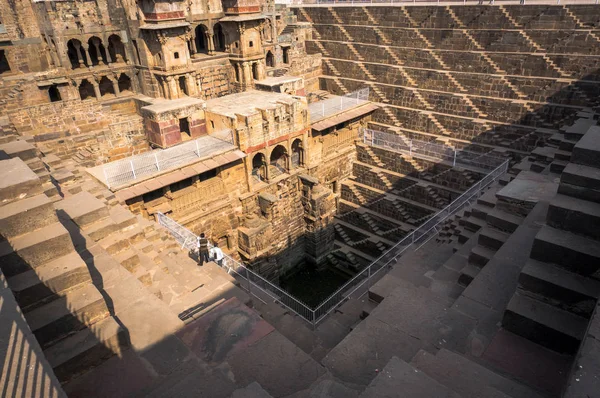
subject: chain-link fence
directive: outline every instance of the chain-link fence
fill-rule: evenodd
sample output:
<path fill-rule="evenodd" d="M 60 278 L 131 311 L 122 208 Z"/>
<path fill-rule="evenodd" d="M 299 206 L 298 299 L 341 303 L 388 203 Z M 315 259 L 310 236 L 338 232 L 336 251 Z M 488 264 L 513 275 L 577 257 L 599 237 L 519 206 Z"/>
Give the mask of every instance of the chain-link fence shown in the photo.
<path fill-rule="evenodd" d="M 103 165 L 103 172 L 105 181 L 108 187 L 119 186 L 138 179 L 163 171 L 172 169 L 199 158 L 206 157 L 213 153 L 235 148 L 233 144 L 233 136 L 231 130 L 224 130 L 212 134 L 165 149 L 159 149 L 149 152 L 113 162 L 107 163 Z"/>

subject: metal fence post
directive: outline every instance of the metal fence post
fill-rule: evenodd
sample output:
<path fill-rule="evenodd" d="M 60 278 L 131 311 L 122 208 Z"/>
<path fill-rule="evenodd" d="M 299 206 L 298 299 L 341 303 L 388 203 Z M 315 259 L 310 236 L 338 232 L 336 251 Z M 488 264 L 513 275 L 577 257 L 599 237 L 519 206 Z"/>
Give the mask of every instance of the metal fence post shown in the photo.
<path fill-rule="evenodd" d="M 412 144 L 413 144 L 412 140 L 410 140 L 409 145 L 409 153 L 411 157 L 412 155 Z"/>
<path fill-rule="evenodd" d="M 110 181 L 109 183 L 106 171 L 106 167 L 103 166 L 103 171 L 105 180 L 108 188 L 110 189 Z"/>
<path fill-rule="evenodd" d="M 457 165 L 456 164 L 456 156 L 457 152 L 455 149 L 454 151 L 453 166 Z"/>
<path fill-rule="evenodd" d="M 155 161 L 156 163 L 157 171 L 160 171 L 160 166 L 157 158 L 157 154 L 155 152 L 154 155 Z"/>
<path fill-rule="evenodd" d="M 130 159 L 130 164 L 134 179 L 138 178 L 136 176 L 136 175 L 133 164 L 133 163 Z"/>
<path fill-rule="evenodd" d="M 197 139 L 195 140 L 196 146 L 196 152 L 198 156 L 199 158 L 200 156 L 198 144 L 198 140 Z"/>

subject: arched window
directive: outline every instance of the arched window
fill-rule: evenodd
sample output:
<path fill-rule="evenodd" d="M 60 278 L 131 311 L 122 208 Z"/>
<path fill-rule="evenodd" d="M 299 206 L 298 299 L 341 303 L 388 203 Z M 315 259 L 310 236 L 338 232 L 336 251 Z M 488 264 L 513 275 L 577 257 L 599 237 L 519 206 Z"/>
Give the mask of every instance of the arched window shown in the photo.
<path fill-rule="evenodd" d="M 119 92 L 123 93 L 128 91 L 132 91 L 131 80 L 128 75 L 127 75 L 123 73 L 119 76 L 118 81 Z"/>
<path fill-rule="evenodd" d="M 292 151 L 291 160 L 291 167 L 294 168 L 301 166 L 304 162 L 303 157 L 303 150 L 302 143 L 301 139 L 297 138 L 292 144 L 291 151 Z"/>
<path fill-rule="evenodd" d="M 115 94 L 112 82 L 107 76 L 103 76 L 100 81 L 99 84 L 100 91 L 101 97 L 104 97 L 108 95 L 115 95 Z"/>
<path fill-rule="evenodd" d="M 198 25 L 195 30 L 195 40 L 196 48 L 197 52 L 201 52 L 206 53 L 208 52 L 207 38 L 206 34 L 207 30 L 206 26 L 202 25 Z"/>
<path fill-rule="evenodd" d="M 119 62 L 117 63 L 127 62 L 126 54 L 124 45 L 121 39 L 118 35 L 112 34 L 108 39 L 108 49 L 112 62 Z"/>
<path fill-rule="evenodd" d="M 89 51 L 91 65 L 98 65 L 102 63 L 106 64 L 105 51 L 106 51 L 103 44 L 101 39 L 93 35 L 88 41 L 88 53 Z"/>
<path fill-rule="evenodd" d="M 215 50 L 220 51 L 225 51 L 225 37 L 222 26 L 218 23 L 213 27 L 214 32 L 214 36 L 213 37 Z"/>
<path fill-rule="evenodd" d="M 269 165 L 269 169 L 270 177 L 272 178 L 287 172 L 287 168 L 286 164 L 287 160 L 287 152 L 285 148 L 281 145 L 277 145 L 271 153 Z"/>
<path fill-rule="evenodd" d="M 86 79 L 84 79 L 79 86 L 79 92 L 81 100 L 84 100 L 88 98 L 95 98 L 95 93 L 93 85 Z"/>
<path fill-rule="evenodd" d="M 252 158 L 252 174 L 255 179 L 259 181 L 266 181 L 266 163 L 264 154 L 258 153 Z"/>
<path fill-rule="evenodd" d="M 274 67 L 275 65 L 273 53 L 269 50 L 266 55 L 266 66 L 269 67 Z"/>
<path fill-rule="evenodd" d="M 67 42 L 67 54 L 71 64 L 73 70 L 84 65 L 89 66 L 85 53 L 83 50 L 82 45 L 80 41 L 76 39 L 72 39 Z"/>

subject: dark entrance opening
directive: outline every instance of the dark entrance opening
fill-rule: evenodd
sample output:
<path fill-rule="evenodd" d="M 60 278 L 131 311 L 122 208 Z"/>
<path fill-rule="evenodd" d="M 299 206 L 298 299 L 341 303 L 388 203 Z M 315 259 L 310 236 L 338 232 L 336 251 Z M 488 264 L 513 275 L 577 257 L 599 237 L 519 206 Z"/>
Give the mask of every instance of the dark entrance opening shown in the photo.
<path fill-rule="evenodd" d="M 0 74 L 11 71 L 10 64 L 9 66 L 8 60 L 6 56 L 5 50 L 0 50 Z"/>
<path fill-rule="evenodd" d="M 191 139 L 191 134 L 190 129 L 189 122 L 187 118 L 181 118 L 183 119 L 179 119 L 179 127 L 182 141 L 186 140 Z"/>
<path fill-rule="evenodd" d="M 186 95 L 189 95 L 187 89 L 186 84 L 186 80 L 184 76 L 182 76 L 178 78 L 179 87 L 181 92 Z"/>
<path fill-rule="evenodd" d="M 288 47 L 283 47 L 283 63 L 288 64 L 289 64 L 289 52 L 290 48 Z"/>
<path fill-rule="evenodd" d="M 62 100 L 60 93 L 60 92 L 58 89 L 57 85 L 52 85 L 48 90 L 48 92 L 49 98 L 51 102 L 57 102 Z"/>

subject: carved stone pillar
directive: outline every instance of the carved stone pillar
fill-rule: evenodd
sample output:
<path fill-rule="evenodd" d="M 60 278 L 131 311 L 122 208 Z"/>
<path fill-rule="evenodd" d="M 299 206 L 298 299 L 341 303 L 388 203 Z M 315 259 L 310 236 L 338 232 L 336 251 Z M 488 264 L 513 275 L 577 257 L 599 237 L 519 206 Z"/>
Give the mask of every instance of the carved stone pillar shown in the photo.
<path fill-rule="evenodd" d="M 102 54 L 100 50 L 100 44 L 99 40 L 93 40 L 92 42 L 96 50 L 96 52 L 98 60 L 98 64 L 103 64 L 105 65 L 104 61 L 102 57 Z"/>
<path fill-rule="evenodd" d="M 104 47 L 105 51 L 106 58 L 107 62 L 107 64 L 110 64 L 114 61 L 111 58 L 109 48 L 110 44 L 108 40 L 106 41 L 108 45 Z"/>
<path fill-rule="evenodd" d="M 118 81 L 115 79 L 113 80 L 111 80 L 113 87 L 113 91 L 114 89 L 115 96 L 119 96 L 120 94 L 120 90 L 118 85 Z"/>
<path fill-rule="evenodd" d="M 243 84 L 248 85 L 252 85 L 252 76 L 249 65 L 248 63 L 243 63 L 242 66 L 242 78 Z"/>
<path fill-rule="evenodd" d="M 215 51 L 215 49 L 213 39 L 214 35 L 210 33 L 207 32 L 206 35 L 207 44 L 208 54 L 210 55 L 214 55 Z"/>
<path fill-rule="evenodd" d="M 85 65 L 81 51 L 81 45 L 77 43 L 79 42 L 74 41 L 73 45 L 76 50 L 77 55 L 79 63 L 79 67 L 83 67 L 84 63 Z"/>
<path fill-rule="evenodd" d="M 176 80 L 171 76 L 167 76 L 167 80 L 169 91 L 169 99 L 175 99 L 179 97 L 178 93 L 178 89 Z"/>
<path fill-rule="evenodd" d="M 86 54 L 86 59 L 88 63 L 87 65 L 90 69 L 91 68 L 93 67 L 90 56 L 88 48 L 90 46 L 84 46 L 85 56 Z"/>
<path fill-rule="evenodd" d="M 101 99 L 101 94 L 100 90 L 99 85 L 96 81 L 93 81 L 92 84 L 93 85 L 96 98 L 99 100 Z"/>
<path fill-rule="evenodd" d="M 167 99 L 169 99 L 168 92 L 168 86 L 167 82 L 165 78 L 159 78 L 159 84 L 161 84 L 162 89 L 164 98 Z"/>

